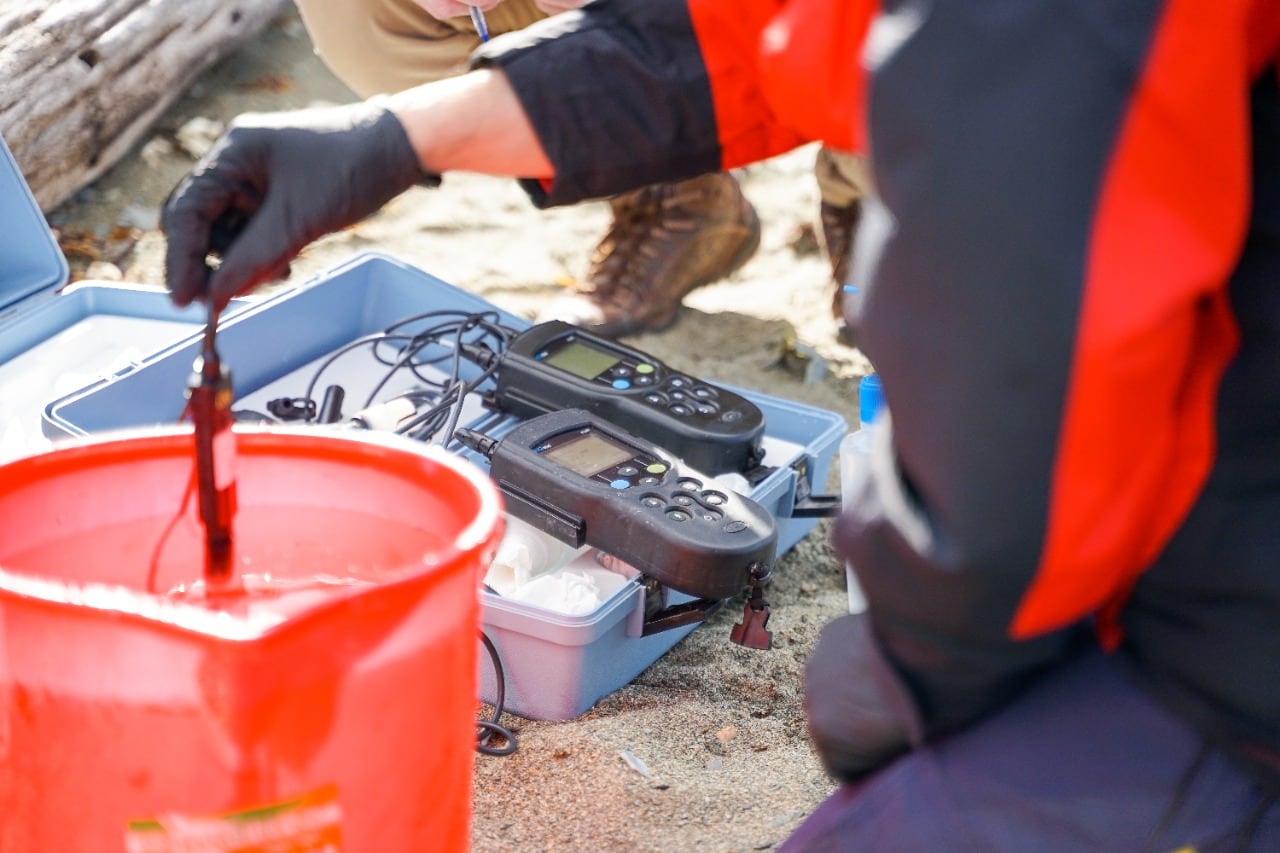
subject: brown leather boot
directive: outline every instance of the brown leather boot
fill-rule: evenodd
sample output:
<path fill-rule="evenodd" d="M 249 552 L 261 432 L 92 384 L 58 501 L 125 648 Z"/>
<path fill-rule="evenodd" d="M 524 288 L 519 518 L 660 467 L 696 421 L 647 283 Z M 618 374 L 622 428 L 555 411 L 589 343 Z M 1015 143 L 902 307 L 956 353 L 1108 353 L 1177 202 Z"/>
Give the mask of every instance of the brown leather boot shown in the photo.
<path fill-rule="evenodd" d="M 832 313 L 838 322 L 838 338 L 843 343 L 853 346 L 853 334 L 844 321 L 843 310 L 843 298 L 849 281 L 853 246 L 861 211 L 861 202 L 857 200 L 842 208 L 823 201 L 820 206 L 820 218 L 827 254 L 832 267 L 834 285 L 831 306 Z"/>
<path fill-rule="evenodd" d="M 737 270 L 755 253 L 760 241 L 760 225 L 756 212 L 741 191 L 735 178 L 726 173 L 713 173 L 685 181 L 655 185 L 614 197 L 610 202 L 614 219 L 611 227 L 593 253 L 587 277 L 571 293 L 553 300 L 539 315 L 538 320 L 560 319 L 610 337 L 665 329 L 675 321 L 683 297 L 696 288 L 717 281 Z"/>

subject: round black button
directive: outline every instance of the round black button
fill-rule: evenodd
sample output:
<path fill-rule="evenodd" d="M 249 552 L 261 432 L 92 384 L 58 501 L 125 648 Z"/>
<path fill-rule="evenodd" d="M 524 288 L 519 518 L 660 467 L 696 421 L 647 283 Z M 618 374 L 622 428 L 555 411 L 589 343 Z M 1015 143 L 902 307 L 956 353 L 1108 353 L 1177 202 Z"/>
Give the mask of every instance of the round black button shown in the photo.
<path fill-rule="evenodd" d="M 667 517 L 672 520 L 678 522 L 682 522 L 689 521 L 691 517 L 688 513 L 682 510 L 674 509 L 667 512 Z"/>
<path fill-rule="evenodd" d="M 681 403 L 675 403 L 669 406 L 669 411 L 676 415 L 683 416 L 691 415 L 692 410 L 688 405 Z"/>

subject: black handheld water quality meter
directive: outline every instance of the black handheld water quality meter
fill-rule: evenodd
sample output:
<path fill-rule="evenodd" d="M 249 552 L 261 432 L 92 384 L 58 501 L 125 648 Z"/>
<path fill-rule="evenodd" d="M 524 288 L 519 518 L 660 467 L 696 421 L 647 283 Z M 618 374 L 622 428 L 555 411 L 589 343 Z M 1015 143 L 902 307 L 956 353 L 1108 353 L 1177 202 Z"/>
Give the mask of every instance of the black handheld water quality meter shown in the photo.
<path fill-rule="evenodd" d="M 571 546 L 589 545 L 631 564 L 643 574 L 671 588 L 711 601 L 733 597 L 749 585 L 753 574 L 770 565 L 776 552 L 776 523 L 771 513 L 754 501 L 710 481 L 706 475 L 683 466 L 654 445 L 582 409 L 569 409 L 535 417 L 516 426 L 499 440 L 465 429 L 456 430 L 455 439 L 488 457 L 491 478 L 499 485 L 510 513 Z"/>
<path fill-rule="evenodd" d="M 597 336 L 561 320 L 538 324 L 514 337 L 501 354 L 491 406 L 501 411 L 525 418 L 569 408 L 582 408 L 653 442 L 697 470 L 713 475 L 745 472 L 757 466 L 763 457 L 764 418 L 759 408 L 741 395 L 675 370 L 646 353 Z"/>

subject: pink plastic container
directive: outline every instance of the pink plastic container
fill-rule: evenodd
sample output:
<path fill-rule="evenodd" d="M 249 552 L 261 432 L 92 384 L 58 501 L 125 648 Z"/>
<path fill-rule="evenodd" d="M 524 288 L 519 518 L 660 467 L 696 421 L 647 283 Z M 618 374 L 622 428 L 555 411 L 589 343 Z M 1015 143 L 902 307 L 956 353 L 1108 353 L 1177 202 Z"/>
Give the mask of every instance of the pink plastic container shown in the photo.
<path fill-rule="evenodd" d="M 500 497 L 480 469 L 444 451 L 361 434 L 237 429 L 236 566 L 248 592 L 211 599 L 201 593 L 203 530 L 197 521 L 192 434 L 187 430 L 120 436 L 69 446 L 0 466 L 0 851 L 371 851 L 464 850 L 468 845 L 477 706 L 476 664 L 480 579 L 502 532 Z"/>

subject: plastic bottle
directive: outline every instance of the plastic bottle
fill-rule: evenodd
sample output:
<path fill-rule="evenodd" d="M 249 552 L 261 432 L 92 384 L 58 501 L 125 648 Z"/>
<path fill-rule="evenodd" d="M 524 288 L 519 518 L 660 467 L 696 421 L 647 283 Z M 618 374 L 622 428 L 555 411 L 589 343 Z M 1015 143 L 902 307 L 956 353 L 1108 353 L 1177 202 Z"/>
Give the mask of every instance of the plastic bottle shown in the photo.
<path fill-rule="evenodd" d="M 874 444 L 878 420 L 884 409 L 884 399 L 881 381 L 878 374 L 872 373 L 862 379 L 859 386 L 859 406 L 860 424 L 859 429 L 849 433 L 842 441 L 839 449 L 840 457 L 842 502 L 848 504 L 852 499 L 852 491 L 856 473 L 864 471 L 870 463 L 870 457 Z M 846 561 L 846 577 L 850 612 L 860 612 L 865 609 L 865 600 L 851 564 Z"/>

